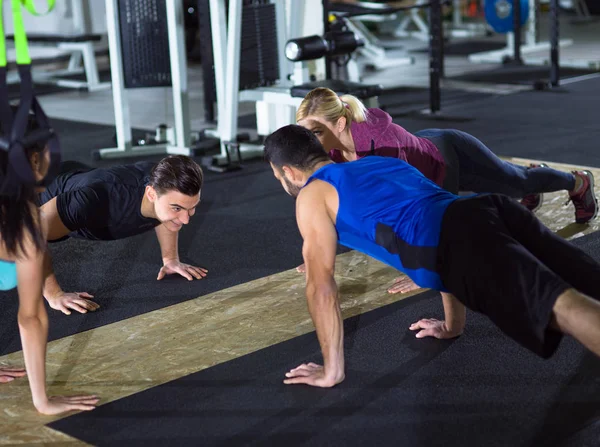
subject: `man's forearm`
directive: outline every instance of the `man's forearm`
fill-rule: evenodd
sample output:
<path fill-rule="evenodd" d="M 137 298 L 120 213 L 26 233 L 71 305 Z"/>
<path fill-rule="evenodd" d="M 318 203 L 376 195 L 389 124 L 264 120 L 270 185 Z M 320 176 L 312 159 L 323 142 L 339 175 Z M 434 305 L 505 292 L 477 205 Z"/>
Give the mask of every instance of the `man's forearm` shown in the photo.
<path fill-rule="evenodd" d="M 54 273 L 53 269 L 51 256 L 48 249 L 46 250 L 44 256 L 44 276 L 43 295 L 47 300 L 64 292 L 63 291 L 58 282 Z"/>
<path fill-rule="evenodd" d="M 330 379 L 333 383 L 338 383 L 344 376 L 343 326 L 341 312 L 335 283 L 324 286 L 317 286 L 308 281 L 306 291 L 309 311 L 314 324 L 322 351 L 326 378 Z"/>
<path fill-rule="evenodd" d="M 463 332 L 466 320 L 466 307 L 457 299 L 452 294 L 441 292 L 445 316 L 445 320 L 446 326 L 449 331 L 459 334 Z"/>
<path fill-rule="evenodd" d="M 179 260 L 178 249 L 178 232 L 173 232 L 166 229 L 163 225 L 159 225 L 156 229 L 156 233 L 159 244 L 161 249 L 161 254 L 164 265 L 167 261 Z"/>

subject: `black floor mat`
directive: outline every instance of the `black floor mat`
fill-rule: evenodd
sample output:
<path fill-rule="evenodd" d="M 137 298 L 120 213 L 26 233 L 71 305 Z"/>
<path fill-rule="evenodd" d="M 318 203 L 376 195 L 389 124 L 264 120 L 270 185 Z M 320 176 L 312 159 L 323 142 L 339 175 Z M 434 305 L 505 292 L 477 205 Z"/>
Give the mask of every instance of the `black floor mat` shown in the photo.
<path fill-rule="evenodd" d="M 600 361 L 572 339 L 565 339 L 554 357 L 545 361 L 535 356 L 507 338 L 484 317 L 469 312 L 465 334 L 454 341 L 419 340 L 406 328 L 422 317 L 441 318 L 441 300 L 435 292 L 427 293 L 345 320 L 346 380 L 334 389 L 317 389 L 304 386 L 287 386 L 282 383 L 285 371 L 303 362 L 321 361 L 315 333 L 307 334 L 100 407 L 94 411 L 73 416 L 54 423 L 49 426 L 93 445 L 142 445 L 153 442 L 162 445 L 299 445 L 322 446 L 329 445 L 362 446 L 366 445 L 474 447 L 591 446 L 600 438 Z M 600 257 L 600 232 L 580 239 L 577 243 L 596 258 Z"/>
<path fill-rule="evenodd" d="M 399 87 L 395 88 L 385 89 L 379 97 L 379 107 L 387 112 L 393 117 L 406 115 L 412 112 L 430 108 L 430 92 L 429 88 L 412 87 Z M 465 104 L 474 101 L 493 96 L 492 94 L 488 93 L 473 92 L 455 89 L 441 88 L 441 105 L 442 109 L 450 105 Z"/>
<path fill-rule="evenodd" d="M 442 111 L 451 114 L 463 114 L 474 119 L 468 122 L 456 123 L 414 117 L 399 117 L 395 122 L 412 132 L 428 128 L 456 128 L 472 134 L 481 140 L 494 152 L 499 155 L 557 162 L 586 166 L 600 166 L 598 113 L 600 109 L 600 77 L 569 84 L 559 90 L 539 91 L 530 91 L 508 95 L 498 95 L 465 104 L 456 104 L 442 103 Z"/>
<path fill-rule="evenodd" d="M 449 77 L 449 79 L 461 81 L 474 82 L 504 84 L 531 85 L 536 82 L 542 80 L 549 80 L 550 76 L 550 66 L 512 66 L 506 65 L 491 70 L 471 72 L 458 76 Z M 566 79 L 597 72 L 597 71 L 562 67 L 559 72 L 560 79 Z"/>
<path fill-rule="evenodd" d="M 506 42 L 502 42 L 485 40 L 471 40 L 467 41 L 452 41 L 445 44 L 444 49 L 444 56 L 467 56 L 471 54 L 482 52 L 500 50 L 506 46 Z M 410 51 L 416 53 L 429 53 L 429 47 Z"/>

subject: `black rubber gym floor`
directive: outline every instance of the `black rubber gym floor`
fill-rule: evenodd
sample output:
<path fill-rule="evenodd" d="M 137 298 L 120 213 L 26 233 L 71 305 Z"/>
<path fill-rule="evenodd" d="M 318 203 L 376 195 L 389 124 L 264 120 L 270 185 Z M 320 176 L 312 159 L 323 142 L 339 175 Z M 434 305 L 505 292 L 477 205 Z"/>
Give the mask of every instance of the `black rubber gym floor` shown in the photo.
<path fill-rule="evenodd" d="M 598 440 L 598 361 L 567 339 L 555 359 L 543 362 L 503 337 L 483 318 L 471 314 L 466 334 L 455 342 L 417 341 L 405 330 L 414 319 L 427 315 L 441 315 L 440 301 L 430 293 L 382 308 L 347 321 L 348 378 L 338 389 L 326 390 L 282 386 L 283 372 L 306 359 L 318 360 L 318 346 L 310 334 L 98 408 L 94 412 L 57 421 L 53 427 L 96 444 L 189 444 L 266 444 L 405 445 L 409 446 L 456 445 L 466 446 L 497 445 L 591 445 Z M 264 162 L 249 162 L 245 170 L 225 176 L 209 173 L 199 212 L 181 234 L 182 259 L 210 268 L 208 279 L 191 284 L 175 278 L 157 284 L 155 278 L 161 263 L 154 234 L 108 243 L 69 241 L 54 246 L 56 270 L 65 289 L 95 292 L 102 309 L 94 314 L 65 316 L 53 311 L 49 316 L 52 340 L 295 267 L 300 261 L 300 239 L 295 225 L 293 200 L 287 197 Z M 396 121 L 412 131 L 429 127 L 458 127 L 479 137 L 499 154 L 600 167 L 598 111 L 600 107 L 600 79 L 568 85 L 564 92 L 532 92 L 484 98 L 463 109 L 477 119 L 463 124 L 412 119 Z M 52 120 L 63 142 L 65 159 L 92 163 L 91 150 L 110 146 L 114 131 L 111 127 Z M 16 320 L 17 302 L 15 293 L 0 295 L 0 354 L 20 349 Z M 600 237 L 595 233 L 576 242 L 600 260 Z M 120 163 L 114 160 L 96 163 L 102 165 Z M 457 105 L 448 108 L 449 113 L 461 108 Z"/>
<path fill-rule="evenodd" d="M 499 155 L 568 163 L 586 166 L 600 166 L 600 127 L 598 119 L 600 115 L 600 77 L 566 85 L 557 90 L 543 91 L 530 91 L 509 95 L 498 95 L 468 102 L 446 105 L 442 102 L 442 117 L 454 115 L 473 118 L 466 122 L 458 122 L 411 117 L 400 117 L 394 120 L 411 132 L 426 128 L 456 128 L 470 133 L 482 140 L 493 151 Z"/>
<path fill-rule="evenodd" d="M 476 53 L 482 52 L 493 51 L 502 49 L 506 46 L 506 42 L 489 39 L 477 39 L 479 40 L 455 41 L 446 42 L 444 48 L 444 56 L 465 56 Z M 430 49 L 426 47 L 410 51 L 416 53 L 428 53 Z"/>
<path fill-rule="evenodd" d="M 429 88 L 413 87 L 400 87 L 394 88 L 386 89 L 379 98 L 379 107 L 398 119 L 396 122 L 400 123 L 406 115 L 429 107 L 430 101 L 430 97 Z M 441 92 L 441 100 L 444 107 L 455 104 L 462 105 L 494 96 L 492 93 L 486 93 L 444 88 Z"/>
<path fill-rule="evenodd" d="M 417 340 L 407 326 L 423 317 L 442 317 L 441 299 L 437 293 L 427 292 L 345 321 L 346 380 L 335 388 L 326 390 L 283 384 L 284 372 L 302 362 L 320 361 L 319 346 L 314 332 L 108 404 L 88 413 L 76 415 L 51 424 L 53 428 L 95 445 L 310 445 L 469 446 L 593 446 L 600 438 L 600 360 L 587 352 L 571 339 L 566 338 L 552 360 L 541 360 L 506 338 L 486 318 L 469 312 L 464 335 L 454 341 Z M 600 235 L 595 233 L 576 242 L 600 260 Z"/>
<path fill-rule="evenodd" d="M 493 84 L 507 84 L 530 85 L 537 81 L 543 80 L 548 81 L 550 77 L 550 70 L 549 66 L 530 66 L 526 65 L 520 66 L 515 66 L 507 65 L 491 70 L 470 72 L 463 75 L 450 77 L 449 79 L 472 82 L 488 83 Z M 596 70 L 591 70 L 561 67 L 560 72 L 561 78 L 566 79 L 598 72 Z"/>

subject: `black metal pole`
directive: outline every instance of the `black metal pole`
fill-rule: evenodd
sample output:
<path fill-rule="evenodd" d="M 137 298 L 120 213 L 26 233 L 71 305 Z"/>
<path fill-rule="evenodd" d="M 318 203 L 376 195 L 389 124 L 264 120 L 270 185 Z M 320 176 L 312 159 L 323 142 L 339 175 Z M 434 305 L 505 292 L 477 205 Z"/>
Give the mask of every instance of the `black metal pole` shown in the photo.
<path fill-rule="evenodd" d="M 512 8 L 513 12 L 513 24 L 514 46 L 514 56 L 513 56 L 515 64 L 522 65 L 523 61 L 521 55 L 521 46 L 522 42 L 521 35 L 521 0 L 513 0 Z"/>
<path fill-rule="evenodd" d="M 210 19 L 210 8 L 208 0 L 198 0 L 198 7 L 200 43 L 200 51 L 202 64 L 204 108 L 204 118 L 206 122 L 215 122 L 215 103 L 217 102 L 215 81 L 214 66 L 213 43 Z"/>
<path fill-rule="evenodd" d="M 322 0 L 323 14 L 324 34 L 326 34 L 330 31 L 329 16 L 329 0 Z M 332 79 L 332 64 L 333 62 L 330 56 L 326 55 L 325 58 L 325 78 L 328 80 Z M 291 0 L 294 1 L 299 1 L 297 0 Z"/>
<path fill-rule="evenodd" d="M 557 87 L 559 84 L 559 17 L 558 19 L 559 9 L 558 0 L 551 0 L 550 3 L 551 20 L 550 33 L 550 42 L 551 46 L 550 51 L 551 64 L 550 69 L 550 82 L 553 87 Z"/>
<path fill-rule="evenodd" d="M 441 107 L 440 74 L 440 70 L 441 66 L 440 62 L 442 39 L 442 30 L 441 32 L 442 22 L 441 5 L 440 0 L 432 0 L 429 9 L 429 16 L 430 44 L 429 48 L 430 98 L 430 111 L 432 114 L 440 111 Z"/>
<path fill-rule="evenodd" d="M 440 4 L 440 18 L 439 25 L 440 23 L 439 32 L 439 48 L 438 59 L 440 79 L 445 77 L 445 62 L 444 57 L 445 49 L 443 19 L 441 2 Z"/>

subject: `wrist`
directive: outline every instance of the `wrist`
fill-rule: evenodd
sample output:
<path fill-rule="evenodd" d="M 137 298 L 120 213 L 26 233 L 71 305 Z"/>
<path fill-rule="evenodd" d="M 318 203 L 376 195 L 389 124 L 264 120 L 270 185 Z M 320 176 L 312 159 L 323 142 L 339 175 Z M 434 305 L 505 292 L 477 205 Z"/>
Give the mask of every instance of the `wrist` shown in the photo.
<path fill-rule="evenodd" d="M 163 265 L 165 265 L 172 262 L 179 262 L 179 258 L 177 257 L 163 257 Z"/>
<path fill-rule="evenodd" d="M 324 365 L 324 375 L 325 381 L 329 383 L 332 386 L 337 384 L 343 381 L 345 377 L 345 374 L 343 365 Z"/>
<path fill-rule="evenodd" d="M 49 301 L 57 298 L 64 294 L 63 290 L 59 288 L 60 289 L 56 289 L 49 291 L 44 290 L 43 292 L 43 296 Z"/>
<path fill-rule="evenodd" d="M 444 328 L 445 332 L 454 336 L 458 336 L 462 334 L 465 326 L 464 322 L 450 321 L 444 321 Z"/>
<path fill-rule="evenodd" d="M 46 394 L 44 393 L 43 395 L 39 396 L 33 396 L 33 403 L 35 407 L 39 412 L 43 412 L 43 410 L 47 408 L 49 401 L 49 400 Z"/>

